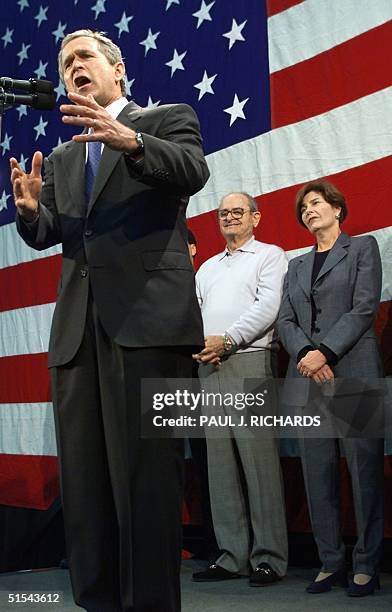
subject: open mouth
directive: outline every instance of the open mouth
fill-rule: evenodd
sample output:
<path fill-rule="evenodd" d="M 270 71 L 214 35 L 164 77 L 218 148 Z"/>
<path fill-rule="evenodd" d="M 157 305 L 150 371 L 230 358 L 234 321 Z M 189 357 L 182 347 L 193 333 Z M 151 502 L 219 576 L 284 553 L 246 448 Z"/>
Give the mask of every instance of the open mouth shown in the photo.
<path fill-rule="evenodd" d="M 89 78 L 83 75 L 79 76 L 77 76 L 74 80 L 74 84 L 77 89 L 81 89 L 85 86 L 91 84 L 91 82 Z"/>

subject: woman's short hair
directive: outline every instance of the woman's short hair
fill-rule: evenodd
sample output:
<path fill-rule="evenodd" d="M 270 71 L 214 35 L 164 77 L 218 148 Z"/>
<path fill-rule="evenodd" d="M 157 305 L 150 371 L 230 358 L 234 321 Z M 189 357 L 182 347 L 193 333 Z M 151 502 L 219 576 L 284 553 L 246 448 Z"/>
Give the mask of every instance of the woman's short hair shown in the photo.
<path fill-rule="evenodd" d="M 341 208 L 339 220 L 340 225 L 346 218 L 348 214 L 348 210 L 345 198 L 341 192 L 331 183 L 329 181 L 322 179 L 309 182 L 302 187 L 298 192 L 296 196 L 295 205 L 296 215 L 297 219 L 302 226 L 306 227 L 302 219 L 302 209 L 304 197 L 312 191 L 321 194 L 325 200 L 327 202 L 332 206 Z"/>

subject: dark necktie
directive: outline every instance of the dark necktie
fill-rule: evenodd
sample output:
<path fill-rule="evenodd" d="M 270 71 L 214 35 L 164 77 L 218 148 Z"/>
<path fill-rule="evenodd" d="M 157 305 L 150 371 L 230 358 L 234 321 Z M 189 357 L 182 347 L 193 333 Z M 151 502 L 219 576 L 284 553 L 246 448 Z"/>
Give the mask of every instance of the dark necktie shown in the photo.
<path fill-rule="evenodd" d="M 102 143 L 98 141 L 92 141 L 88 143 L 88 153 L 86 165 L 85 170 L 85 187 L 86 203 L 88 203 L 90 199 L 101 156 L 101 147 Z"/>

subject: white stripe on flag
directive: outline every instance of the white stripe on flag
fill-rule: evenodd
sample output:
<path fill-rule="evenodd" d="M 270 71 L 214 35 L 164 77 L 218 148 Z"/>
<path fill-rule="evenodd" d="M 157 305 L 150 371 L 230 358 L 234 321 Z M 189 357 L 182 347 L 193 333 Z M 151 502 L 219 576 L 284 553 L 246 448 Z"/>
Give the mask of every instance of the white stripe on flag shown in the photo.
<path fill-rule="evenodd" d="M 2 332 L 0 336 L 0 357 L 47 352 L 48 348 L 50 329 L 55 303 L 47 304 L 5 311 L 0 313 L 0 328 Z"/>
<path fill-rule="evenodd" d="M 187 214 L 189 218 L 215 209 L 218 205 L 220 198 L 230 191 L 245 191 L 257 196 L 307 181 L 322 176 L 326 176 L 391 155 L 390 136 L 392 129 L 392 86 L 320 115 L 272 131 L 208 155 L 207 160 L 212 175 L 203 190 L 191 198 Z M 7 267 L 61 253 L 61 246 L 56 246 L 44 251 L 36 251 L 27 246 L 17 234 L 15 222 L 0 228 L 0 268 Z"/>
<path fill-rule="evenodd" d="M 0 453 L 3 454 L 54 456 L 57 454 L 56 443 L 54 433 L 54 426 L 53 409 L 51 403 L 27 403 L 19 404 L 0 404 Z"/>
<path fill-rule="evenodd" d="M 307 0 L 269 18 L 268 23 L 270 73 L 286 68 L 304 60 L 311 58 L 371 29 L 381 25 L 392 19 L 392 0 L 332 0 Z"/>
<path fill-rule="evenodd" d="M 317 177 L 326 176 L 382 158 L 391 154 L 392 114 L 392 86 L 312 118 L 277 129 L 211 154 L 207 158 L 211 176 L 205 187 L 191 199 L 188 209 L 188 217 L 192 217 L 215 209 L 224 195 L 232 191 L 244 191 L 256 196 L 294 185 L 306 182 Z"/>
<path fill-rule="evenodd" d="M 60 253 L 62 250 L 60 244 L 42 251 L 38 251 L 28 246 L 22 239 L 17 232 L 15 223 L 11 223 L 0 227 L 0 269 L 16 265 L 21 263 L 43 258 Z"/>

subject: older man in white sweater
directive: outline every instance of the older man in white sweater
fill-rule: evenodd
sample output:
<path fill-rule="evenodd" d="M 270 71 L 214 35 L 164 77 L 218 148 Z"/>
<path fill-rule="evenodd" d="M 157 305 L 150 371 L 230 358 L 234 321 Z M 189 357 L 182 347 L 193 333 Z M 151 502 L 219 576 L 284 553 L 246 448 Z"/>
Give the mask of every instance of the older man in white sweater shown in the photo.
<path fill-rule="evenodd" d="M 199 372 L 204 388 L 222 392 L 244 389 L 244 378 L 263 379 L 272 377 L 276 345 L 274 337 L 274 326 L 280 304 L 283 281 L 287 268 L 287 261 L 283 250 L 276 246 L 255 240 L 253 232 L 259 223 L 261 216 L 254 198 L 245 193 L 231 193 L 224 197 L 218 209 L 218 219 L 221 232 L 227 243 L 225 250 L 204 263 L 196 274 L 196 285 L 204 323 L 205 347 L 195 358 L 200 364 Z M 214 529 L 221 554 L 206 570 L 192 575 L 195 581 L 225 580 L 250 575 L 249 582 L 251 586 L 264 586 L 278 581 L 285 575 L 287 566 L 287 540 L 284 501 L 277 441 L 271 437 L 258 439 L 233 427 L 226 435 L 207 439 L 209 482 Z"/>

